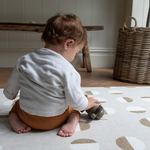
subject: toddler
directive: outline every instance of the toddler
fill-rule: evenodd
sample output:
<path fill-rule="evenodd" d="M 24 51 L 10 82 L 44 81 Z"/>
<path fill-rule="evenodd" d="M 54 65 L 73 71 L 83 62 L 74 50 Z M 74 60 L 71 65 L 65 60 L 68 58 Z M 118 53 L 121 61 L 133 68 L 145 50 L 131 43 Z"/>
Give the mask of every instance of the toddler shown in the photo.
<path fill-rule="evenodd" d="M 74 15 L 69 15 L 57 14 L 51 18 L 47 21 L 46 26 L 41 38 L 45 43 L 45 47 L 37 49 L 35 51 L 25 55 L 18 59 L 17 63 L 8 81 L 7 85 L 4 90 L 4 93 L 7 98 L 12 100 L 16 98 L 18 92 L 20 89 L 20 99 L 16 102 L 12 108 L 9 113 L 9 117 L 10 123 L 15 132 L 22 133 L 29 132 L 31 128 L 41 130 L 48 130 L 53 129 L 59 126 L 66 121 L 66 125 L 65 123 L 58 132 L 58 136 L 66 137 L 70 136 L 74 133 L 75 129 L 80 117 L 80 111 L 89 109 L 94 106 L 98 106 L 101 104 L 96 104 L 96 100 L 93 98 L 89 98 L 85 97 L 80 85 L 81 79 L 79 74 L 70 63 L 74 58 L 76 54 L 82 49 L 85 43 L 86 39 L 86 33 L 79 19 Z"/>

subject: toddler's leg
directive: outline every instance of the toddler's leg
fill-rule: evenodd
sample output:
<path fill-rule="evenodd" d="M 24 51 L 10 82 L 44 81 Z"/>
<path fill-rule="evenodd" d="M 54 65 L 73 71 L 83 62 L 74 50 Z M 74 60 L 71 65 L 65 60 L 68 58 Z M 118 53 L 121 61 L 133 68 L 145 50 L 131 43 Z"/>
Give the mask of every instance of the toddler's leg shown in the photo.
<path fill-rule="evenodd" d="M 18 117 L 17 113 L 13 112 L 11 113 L 10 113 L 9 117 L 10 123 L 15 132 L 19 133 L 17 134 L 24 133 L 25 133 L 31 130 L 31 127 L 30 127 L 24 123 L 24 122 L 20 120 L 19 115 Z"/>
<path fill-rule="evenodd" d="M 79 120 L 79 114 L 74 112 L 75 113 L 72 113 L 70 114 L 66 124 L 62 126 L 63 127 L 59 130 L 58 135 L 64 137 L 72 136 L 75 131 L 77 124 Z"/>
<path fill-rule="evenodd" d="M 17 112 L 19 105 L 19 100 L 17 101 L 16 102 L 9 113 L 9 120 L 11 125 L 15 132 L 19 133 L 18 134 L 27 132 L 31 130 L 31 127 L 30 127 L 23 122 L 19 117 L 17 113 L 18 111 Z"/>

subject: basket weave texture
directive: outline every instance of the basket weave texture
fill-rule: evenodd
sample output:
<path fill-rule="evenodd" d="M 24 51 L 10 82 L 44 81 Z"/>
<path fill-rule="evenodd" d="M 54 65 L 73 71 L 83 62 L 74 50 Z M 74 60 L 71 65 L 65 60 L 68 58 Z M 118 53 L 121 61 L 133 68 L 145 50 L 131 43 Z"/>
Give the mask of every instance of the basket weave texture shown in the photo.
<path fill-rule="evenodd" d="M 131 17 L 127 17 L 122 28 L 119 29 L 119 33 L 117 47 L 115 63 L 113 75 L 115 79 L 116 79 L 128 82 L 135 83 L 150 84 L 150 28 L 137 27 L 137 22 L 135 18 Z M 134 19 L 135 21 L 135 26 L 133 27 L 127 27 L 126 25 L 126 21 L 129 19 Z"/>

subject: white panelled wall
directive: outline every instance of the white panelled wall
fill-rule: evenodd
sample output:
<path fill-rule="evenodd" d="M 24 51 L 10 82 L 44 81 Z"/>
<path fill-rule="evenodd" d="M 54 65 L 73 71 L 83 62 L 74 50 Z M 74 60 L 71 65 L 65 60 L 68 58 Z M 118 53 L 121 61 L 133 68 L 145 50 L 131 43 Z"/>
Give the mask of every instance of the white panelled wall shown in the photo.
<path fill-rule="evenodd" d="M 117 44 L 118 31 L 119 27 L 123 26 L 124 21 L 127 16 L 131 12 L 131 8 L 132 0 L 0 0 L 0 22 L 18 22 L 28 23 L 34 21 L 37 23 L 46 23 L 47 19 L 56 14 L 57 12 L 70 13 L 76 14 L 81 20 L 83 25 L 87 26 L 92 25 L 104 25 L 104 30 L 98 31 L 89 31 L 88 34 L 92 67 L 113 67 L 114 63 L 115 56 L 115 52 Z M 14 67 L 16 62 L 19 57 L 36 49 L 45 45 L 41 41 L 41 33 L 28 32 L 18 31 L 0 31 L 0 67 Z M 72 64 L 76 67 L 82 67 L 82 53 L 78 53 Z"/>

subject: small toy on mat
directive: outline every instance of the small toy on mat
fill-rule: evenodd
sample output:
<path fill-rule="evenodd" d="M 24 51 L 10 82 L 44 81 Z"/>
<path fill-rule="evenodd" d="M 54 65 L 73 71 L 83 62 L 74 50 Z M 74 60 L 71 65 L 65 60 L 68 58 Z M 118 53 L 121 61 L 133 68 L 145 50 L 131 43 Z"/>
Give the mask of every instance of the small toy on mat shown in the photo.
<path fill-rule="evenodd" d="M 102 106 L 101 105 L 99 106 L 95 106 L 85 111 L 87 112 L 89 117 L 94 120 L 94 119 L 99 120 L 102 118 L 104 114 L 104 110 Z M 85 93 L 85 96 L 88 97 L 88 95 L 89 94 Z M 95 102 L 98 103 L 100 102 Z"/>

